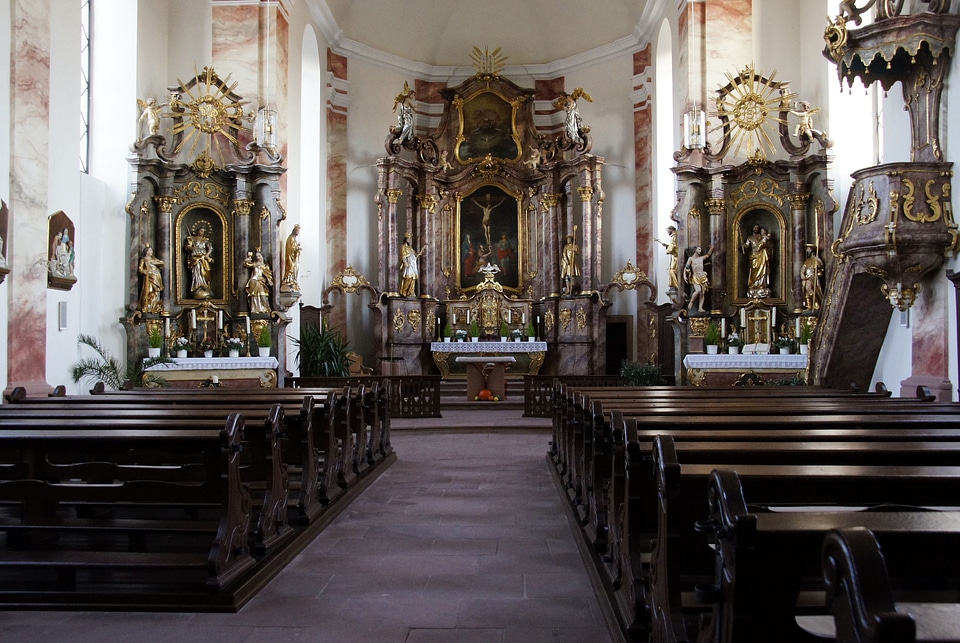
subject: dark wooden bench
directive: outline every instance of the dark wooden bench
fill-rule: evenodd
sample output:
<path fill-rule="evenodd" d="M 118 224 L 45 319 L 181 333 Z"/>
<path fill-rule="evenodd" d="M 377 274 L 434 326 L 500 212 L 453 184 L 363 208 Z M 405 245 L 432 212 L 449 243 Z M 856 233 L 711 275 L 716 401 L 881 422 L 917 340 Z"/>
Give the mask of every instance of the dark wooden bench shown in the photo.
<path fill-rule="evenodd" d="M 133 430 L 111 427 L 107 421 L 98 426 L 63 427 L 53 430 L 42 428 L 0 428 L 0 449 L 6 462 L 15 461 L 26 475 L 0 481 L 0 502 L 12 509 L 0 530 L 7 532 L 7 546 L 0 554 L 0 565 L 8 582 L 26 579 L 28 587 L 39 588 L 41 575 L 53 574 L 52 592 L 86 591 L 85 581 L 103 587 L 103 573 L 134 572 L 138 575 L 168 573 L 176 579 L 198 576 L 202 585 L 213 592 L 231 585 L 256 564 L 249 547 L 250 499 L 248 488 L 241 482 L 240 459 L 243 443 L 244 422 L 240 414 L 232 414 L 218 429 L 196 428 Z M 97 549 L 107 531 L 167 536 L 187 532 L 193 542 L 199 534 L 206 539 L 206 547 L 186 546 L 180 549 L 165 541 L 166 549 L 153 551 L 127 551 L 110 544 L 107 550 Z M 99 506 L 136 506 L 156 509 L 156 517 L 147 511 L 140 519 L 115 522 L 112 517 L 94 518 L 82 511 L 64 522 L 63 513 Z M 131 453 L 169 453 L 173 458 L 195 464 L 178 480 L 171 463 L 159 468 L 153 460 L 138 465 Z M 182 509 L 187 517 L 200 502 L 212 508 L 213 520 L 198 524 L 174 525 L 169 518 L 171 510 Z M 82 540 L 85 549 L 73 548 L 74 540 L 57 537 L 57 532 L 98 531 L 102 536 Z M 129 456 L 121 466 L 102 461 L 103 454 L 122 454 Z M 171 587 L 189 587 L 189 583 L 179 579 Z M 146 576 L 136 582 L 148 583 Z"/>
<path fill-rule="evenodd" d="M 960 602 L 956 595 L 956 578 L 944 573 L 943 562 L 954 565 L 958 537 L 955 533 L 946 544 L 942 533 L 923 531 L 919 525 L 912 525 L 908 538 L 897 542 L 880 533 L 885 545 L 881 547 L 876 533 L 862 526 L 831 529 L 824 538 L 821 556 L 826 595 L 826 607 L 832 613 L 837 640 L 841 642 L 876 643 L 912 643 L 916 641 L 960 641 Z"/>
<path fill-rule="evenodd" d="M 800 626 L 796 617 L 828 613 L 821 569 L 821 551 L 824 538 L 832 529 L 869 528 L 883 543 L 894 561 L 914 547 L 917 537 L 940 556 L 913 557 L 915 577 L 924 577 L 917 590 L 948 579 L 943 586 L 954 598 L 960 571 L 954 548 L 960 538 L 960 511 L 924 511 L 924 505 L 950 505 L 960 488 L 960 468 L 931 466 L 780 467 L 739 465 L 736 470 L 713 470 L 709 475 L 708 503 L 709 521 L 700 525 L 710 535 L 713 581 L 694 587 L 694 600 L 711 606 L 709 613 L 691 618 L 683 571 L 695 577 L 687 550 L 669 558 L 665 584 L 661 582 L 660 555 L 655 558 L 653 600 L 655 613 L 668 616 L 657 623 L 667 640 L 686 640 L 687 636 L 703 641 L 754 640 L 812 641 L 818 639 Z M 815 505 L 836 503 L 850 507 L 878 505 L 870 509 L 826 511 Z M 770 511 L 766 500 L 772 498 L 778 506 L 793 505 L 794 511 Z M 675 546 L 680 536 L 669 528 L 660 533 Z M 691 473 L 680 473 L 681 488 Z M 675 584 L 668 594 L 664 591 L 669 583 Z"/>
<path fill-rule="evenodd" d="M 273 404 L 267 410 L 251 414 L 245 425 L 240 473 L 242 481 L 255 492 L 255 520 L 251 533 L 254 549 L 260 553 L 267 552 L 292 535 L 288 514 L 288 471 L 281 452 L 284 414 L 282 405 Z M 186 409 L 161 406 L 131 408 L 84 406 L 80 409 L 62 408 L 56 405 L 48 405 L 38 408 L 19 406 L 0 409 L 0 430 L 31 429 L 55 433 L 80 429 L 128 431 L 132 434 L 153 431 L 176 431 L 182 429 L 217 429 L 231 412 L 229 408 Z M 75 463 L 69 454 L 61 453 L 64 463 L 57 460 L 37 464 L 45 479 L 82 473 L 91 477 L 87 480 L 135 481 L 128 476 L 142 475 L 143 467 L 127 468 L 127 461 L 132 458 L 142 458 L 137 462 L 144 466 L 147 454 L 118 451 L 95 454 L 98 460 Z M 170 459 L 170 454 L 161 450 L 157 456 L 155 476 L 181 475 L 197 462 Z"/>

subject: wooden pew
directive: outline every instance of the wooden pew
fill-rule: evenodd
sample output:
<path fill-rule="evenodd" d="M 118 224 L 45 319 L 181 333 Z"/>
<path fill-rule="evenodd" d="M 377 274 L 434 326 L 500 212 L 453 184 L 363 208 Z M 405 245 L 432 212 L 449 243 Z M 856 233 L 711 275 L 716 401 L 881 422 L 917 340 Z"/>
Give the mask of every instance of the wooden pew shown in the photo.
<path fill-rule="evenodd" d="M 680 608 L 684 601 L 675 587 L 660 611 L 659 601 L 665 596 L 656 586 L 654 590 L 655 615 L 665 615 L 660 624 L 673 625 L 673 632 L 664 630 L 664 640 L 687 640 L 686 635 L 701 641 L 763 640 L 804 641 L 820 640 L 800 627 L 796 616 L 826 613 L 826 601 L 821 572 L 821 547 L 828 531 L 863 526 L 875 533 L 894 558 L 912 550 L 918 538 L 940 556 L 913 559 L 920 567 L 913 571 L 923 577 L 949 579 L 950 595 L 954 594 L 960 570 L 954 551 L 960 535 L 960 511 L 926 511 L 909 505 L 940 505 L 955 499 L 960 485 L 960 468 L 912 466 L 876 467 L 871 466 L 803 468 L 785 467 L 786 471 L 762 473 L 744 465 L 734 470 L 714 470 L 709 476 L 708 508 L 715 562 L 714 580 L 709 589 L 700 588 L 700 600 L 713 605 L 709 616 L 701 615 L 693 625 Z M 855 506 L 894 503 L 908 506 L 869 511 L 857 510 L 823 511 L 811 506 L 823 501 Z M 795 504 L 799 511 L 768 511 L 763 505 L 771 497 L 780 505 Z M 680 583 L 682 577 L 668 570 L 669 581 Z M 680 626 L 687 629 L 677 638 L 671 638 Z M 674 556 L 668 564 L 681 562 Z"/>
<path fill-rule="evenodd" d="M 275 403 L 266 411 L 247 420 L 242 445 L 244 449 L 240 470 L 241 480 L 256 491 L 256 507 L 252 547 L 260 554 L 270 551 L 293 534 L 288 518 L 288 472 L 281 453 L 284 413 L 281 405 Z M 226 408 L 210 408 L 205 410 L 147 406 L 133 409 L 123 409 L 110 406 L 98 409 L 89 404 L 80 411 L 52 404 L 35 409 L 22 406 L 0 409 L 0 429 L 19 430 L 29 429 L 54 433 L 70 430 L 109 428 L 116 431 L 143 432 L 188 429 L 216 429 L 231 412 Z M 112 478 L 122 481 L 128 472 L 124 467 L 124 453 L 103 453 Z M 159 461 L 158 466 L 190 465 L 191 461 Z M 129 474 L 140 475 L 143 468 L 134 468 Z M 91 463 L 84 463 L 85 470 L 91 468 Z"/>
<path fill-rule="evenodd" d="M 207 546 L 201 549 L 145 552 L 70 548 L 68 543 L 56 549 L 6 549 L 0 553 L 0 568 L 11 574 L 24 571 L 36 577 L 51 569 L 55 575 L 54 592 L 85 591 L 81 581 L 85 572 L 101 573 L 130 570 L 143 574 L 178 571 L 182 574 L 199 573 L 208 590 L 220 590 L 232 584 L 255 565 L 248 543 L 250 493 L 241 481 L 240 460 L 244 423 L 241 415 L 232 414 L 219 429 L 195 428 L 139 430 L 117 429 L 108 425 L 50 429 L 0 428 L 0 448 L 7 462 L 14 458 L 28 475 L 0 481 L 0 502 L 17 507 L 18 520 L 5 521 L 2 529 L 8 533 L 23 531 L 32 534 L 80 529 L 169 534 L 182 528 L 170 525 L 168 514 L 171 507 L 191 508 L 202 502 L 214 507 L 216 519 L 207 529 Z M 93 504 L 155 506 L 165 518 L 122 521 L 111 525 L 111 519 L 75 518 L 71 524 L 58 524 L 62 519 L 57 515 L 63 506 Z M 182 481 L 174 480 L 170 466 L 158 468 L 149 463 L 141 466 L 131 462 L 112 467 L 96 460 L 104 453 L 128 453 L 144 451 L 167 452 L 202 465 L 199 477 L 194 466 Z M 117 481 L 110 483 L 81 481 L 84 476 L 102 477 L 108 468 Z M 42 546 L 46 538 L 19 539 L 33 548 Z M 70 480 L 61 480 L 64 467 L 70 469 Z M 61 463 L 53 468 L 49 462 Z"/>
<path fill-rule="evenodd" d="M 943 574 L 944 561 L 952 564 L 956 557 L 956 536 L 946 546 L 939 534 L 932 536 L 916 527 L 910 530 L 909 541 L 898 547 L 888 539 L 881 548 L 876 535 L 865 526 L 831 529 L 824 538 L 821 556 L 827 608 L 833 615 L 837 642 L 842 643 L 912 643 L 916 641 L 960 641 L 960 603 L 955 596 L 956 584 Z"/>

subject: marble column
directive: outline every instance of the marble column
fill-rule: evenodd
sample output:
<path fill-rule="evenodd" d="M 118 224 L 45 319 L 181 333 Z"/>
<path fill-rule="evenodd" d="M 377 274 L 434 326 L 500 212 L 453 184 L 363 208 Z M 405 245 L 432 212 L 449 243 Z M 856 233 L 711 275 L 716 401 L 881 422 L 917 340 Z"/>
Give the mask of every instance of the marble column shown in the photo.
<path fill-rule="evenodd" d="M 346 266 L 346 240 L 347 186 L 346 174 L 347 144 L 347 116 L 349 103 L 348 86 L 348 59 L 328 49 L 327 54 L 328 71 L 327 132 L 327 182 L 326 225 L 327 263 L 324 281 L 328 282 Z M 331 311 L 330 324 L 345 328 L 345 307 L 339 306 Z"/>
<path fill-rule="evenodd" d="M 953 387 L 950 383 L 948 347 L 950 342 L 949 329 L 949 305 L 951 296 L 955 294 L 949 282 L 941 277 L 942 272 L 935 271 L 923 279 L 922 288 L 910 313 L 912 342 L 911 376 L 901 383 L 901 396 L 914 396 L 917 385 L 926 385 L 942 400 L 950 401 Z M 899 316 L 899 312 L 895 310 L 894 317 Z"/>
<path fill-rule="evenodd" d="M 633 55 L 633 90 L 632 94 L 634 123 L 635 173 L 635 210 L 636 268 L 649 276 L 653 274 L 655 216 L 652 210 L 653 164 L 651 142 L 654 136 L 650 92 L 653 80 L 653 71 L 650 45 Z M 637 297 L 636 358 L 644 360 L 657 353 L 656 325 L 650 325 L 650 317 L 653 313 L 643 302 L 641 297 Z"/>
<path fill-rule="evenodd" d="M 48 256 L 47 238 L 49 151 L 50 3 L 31 0 L 12 0 L 10 76 L 10 159 L 9 234 L 7 256 L 11 271 L 8 277 L 8 331 L 7 390 L 23 385 L 31 395 L 45 394 L 53 389 L 46 383 L 47 267 L 36 258 Z"/>

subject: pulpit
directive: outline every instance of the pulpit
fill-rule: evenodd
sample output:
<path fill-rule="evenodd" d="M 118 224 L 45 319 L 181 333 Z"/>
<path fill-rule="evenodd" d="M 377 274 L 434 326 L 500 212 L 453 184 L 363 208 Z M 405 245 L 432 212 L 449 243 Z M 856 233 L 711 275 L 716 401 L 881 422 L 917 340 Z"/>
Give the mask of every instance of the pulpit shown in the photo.
<path fill-rule="evenodd" d="M 480 391 L 485 389 L 490 391 L 492 395 L 502 399 L 505 395 L 505 377 L 507 366 L 516 362 L 515 358 L 511 356 L 462 356 L 456 358 L 456 362 L 465 364 L 467 368 L 467 399 L 472 400 L 476 399 Z"/>

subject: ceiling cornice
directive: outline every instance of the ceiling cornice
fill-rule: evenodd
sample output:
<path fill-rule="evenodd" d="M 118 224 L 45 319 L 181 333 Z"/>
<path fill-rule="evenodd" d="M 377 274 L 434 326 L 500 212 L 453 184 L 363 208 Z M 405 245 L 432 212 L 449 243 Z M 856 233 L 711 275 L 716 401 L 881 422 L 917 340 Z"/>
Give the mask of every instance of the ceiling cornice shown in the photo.
<path fill-rule="evenodd" d="M 333 52 L 346 57 L 361 60 L 375 66 L 390 69 L 404 75 L 412 75 L 420 79 L 432 82 L 449 82 L 474 76 L 475 70 L 470 66 L 441 66 L 415 61 L 382 51 L 346 37 L 336 21 L 325 0 L 305 0 L 309 12 Z M 546 63 L 519 65 L 506 65 L 501 73 L 505 76 L 529 76 L 537 80 L 547 80 L 641 50 L 649 44 L 666 12 L 667 7 L 672 5 L 671 0 L 647 0 L 640 20 L 632 34 L 605 45 L 565 58 Z"/>

